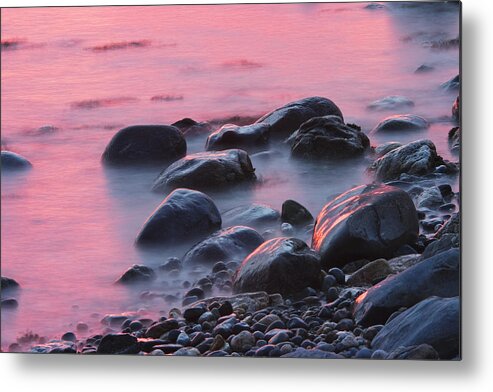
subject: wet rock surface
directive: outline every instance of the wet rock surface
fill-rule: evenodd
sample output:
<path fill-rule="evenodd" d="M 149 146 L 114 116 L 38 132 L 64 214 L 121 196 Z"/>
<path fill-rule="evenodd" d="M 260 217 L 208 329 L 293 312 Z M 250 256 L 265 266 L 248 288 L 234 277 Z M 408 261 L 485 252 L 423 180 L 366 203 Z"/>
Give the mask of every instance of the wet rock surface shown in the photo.
<path fill-rule="evenodd" d="M 184 158 L 179 160 L 171 165 L 159 175 L 152 186 L 152 190 L 158 192 L 165 192 L 169 190 L 182 187 L 201 190 L 205 190 L 237 184 L 244 182 L 250 182 L 256 180 L 255 170 L 248 155 L 245 151 L 236 149 L 217 152 L 205 152 L 188 155 Z"/>
<path fill-rule="evenodd" d="M 25 158 L 19 154 L 11 151 L 1 150 L 1 169 L 6 171 L 23 170 L 31 168 L 32 164 Z"/>
<path fill-rule="evenodd" d="M 429 123 L 423 118 L 416 115 L 407 114 L 403 115 L 394 115 L 386 118 L 379 123 L 370 133 L 394 132 L 411 131 L 416 131 L 426 129 L 429 127 Z"/>
<path fill-rule="evenodd" d="M 136 241 L 138 245 L 164 245 L 183 241 L 188 242 L 192 240 L 202 239 L 217 230 L 221 228 L 221 216 L 217 208 L 211 198 L 205 194 L 201 192 L 189 189 L 177 189 L 170 194 L 157 208 L 144 224 L 138 236 Z"/>
<path fill-rule="evenodd" d="M 417 212 L 411 199 L 407 193 L 395 187 L 383 185 L 383 186 L 371 185 L 373 186 L 359 186 L 348 191 L 326 204 L 316 219 L 312 241 L 312 246 L 321 256 L 322 267 L 326 269 L 336 266 L 340 266 L 362 258 L 376 259 L 382 257 L 389 257 L 401 246 L 416 240 L 419 231 Z"/>
<path fill-rule="evenodd" d="M 261 123 L 243 126 L 239 126 L 232 124 L 227 124 L 223 126 L 209 135 L 206 142 L 206 151 L 222 150 L 234 148 L 240 148 L 246 150 L 254 150 L 262 147 L 268 144 L 270 135 L 270 125 Z"/>
<path fill-rule="evenodd" d="M 102 162 L 109 164 L 137 164 L 160 163 L 170 163 L 185 156 L 187 149 L 187 144 L 179 129 L 173 126 L 159 125 L 137 125 L 124 128 L 117 132 L 113 137 L 107 146 L 102 156 Z"/>
<path fill-rule="evenodd" d="M 369 110 L 378 111 L 390 111 L 404 109 L 414 107 L 414 102 L 411 100 L 403 96 L 388 96 L 370 103 L 367 107 Z"/>
<path fill-rule="evenodd" d="M 276 224 L 280 221 L 280 212 L 269 206 L 261 204 L 253 204 L 249 205 L 236 207 L 223 213 L 222 216 L 225 226 L 229 226 L 242 225 L 255 228 L 256 229 L 261 229 Z"/>

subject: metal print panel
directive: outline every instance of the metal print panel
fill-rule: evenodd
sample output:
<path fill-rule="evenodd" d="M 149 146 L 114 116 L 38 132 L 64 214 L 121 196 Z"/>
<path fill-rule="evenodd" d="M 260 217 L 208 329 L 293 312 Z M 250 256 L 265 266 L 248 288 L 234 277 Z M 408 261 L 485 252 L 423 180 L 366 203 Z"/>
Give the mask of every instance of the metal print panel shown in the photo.
<path fill-rule="evenodd" d="M 3 352 L 255 357 L 460 360 L 460 3 L 454 2 L 323 3 L 7 8 L 1 9 L 1 348 Z"/>

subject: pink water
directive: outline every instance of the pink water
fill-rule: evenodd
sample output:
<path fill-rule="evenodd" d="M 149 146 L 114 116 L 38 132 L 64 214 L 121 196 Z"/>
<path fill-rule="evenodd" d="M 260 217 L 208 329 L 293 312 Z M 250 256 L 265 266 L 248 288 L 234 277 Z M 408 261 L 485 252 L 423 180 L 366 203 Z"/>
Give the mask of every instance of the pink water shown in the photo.
<path fill-rule="evenodd" d="M 132 244 L 143 222 L 165 196 L 150 193 L 150 185 L 160 169 L 103 169 L 99 157 L 110 138 L 119 128 L 131 124 L 170 123 L 188 116 L 200 121 L 233 115 L 260 115 L 290 101 L 310 95 L 326 96 L 336 102 L 349 122 L 360 124 L 366 132 L 391 112 L 369 112 L 365 107 L 372 101 L 388 95 L 404 95 L 416 103 L 410 111 L 432 120 L 449 116 L 455 94 L 442 92 L 438 86 L 458 73 L 459 50 L 432 50 L 424 41 L 459 36 L 459 12 L 455 4 L 406 8 L 395 6 L 377 10 L 364 9 L 365 4 L 325 4 L 65 8 L 2 9 L 2 40 L 19 39 L 24 41 L 14 50 L 2 50 L 1 122 L 2 146 L 26 156 L 33 164 L 33 170 L 20 174 L 2 174 L 1 274 L 17 280 L 23 288 L 15 294 L 20 306 L 14 311 L 2 310 L 1 332 L 3 349 L 27 329 L 52 339 L 71 329 L 80 320 L 87 322 L 94 333 L 101 328 L 99 320 L 103 314 L 131 311 L 154 314 L 170 307 L 163 300 L 147 301 L 139 299 L 139 289 L 125 289 L 112 283 L 131 264 L 159 265 L 170 255 L 180 256 L 184 249 L 170 249 L 164 254 L 138 252 Z M 282 147 L 280 156 L 270 161 L 252 161 L 263 181 L 249 192 L 224 193 L 213 197 L 221 211 L 253 201 L 264 202 L 278 209 L 286 198 L 296 199 L 316 214 L 332 195 L 369 180 L 363 172 L 368 162 L 349 164 L 304 164 L 292 162 Z M 404 141 L 425 137 L 432 138 L 443 157 L 451 158 L 445 137 L 452 124 L 444 120 L 435 122 L 428 131 L 392 138 Z M 103 51 L 90 49 L 107 44 L 143 40 L 143 46 Z M 179 279 L 161 277 L 153 288 L 178 293 Z M 102 106 L 89 109 L 77 108 L 76 102 L 102 99 Z M 435 67 L 434 71 L 417 75 L 413 71 L 424 62 Z M 203 150 L 204 138 L 189 143 L 189 152 Z M 155 95 L 169 95 L 177 99 L 166 101 L 150 100 Z M 45 124 L 58 128 L 53 132 L 37 132 Z M 381 137 L 371 139 L 374 146 L 389 140 Z"/>

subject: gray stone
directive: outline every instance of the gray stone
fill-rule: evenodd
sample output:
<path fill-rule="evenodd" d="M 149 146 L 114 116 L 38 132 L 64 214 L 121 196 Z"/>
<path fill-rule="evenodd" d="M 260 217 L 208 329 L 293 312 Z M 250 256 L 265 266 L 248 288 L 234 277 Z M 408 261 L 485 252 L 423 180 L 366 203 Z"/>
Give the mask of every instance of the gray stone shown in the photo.
<path fill-rule="evenodd" d="M 382 259 L 377 259 L 367 264 L 355 272 L 348 278 L 347 283 L 350 286 L 356 286 L 365 284 L 370 285 L 374 284 L 375 281 L 379 281 L 385 278 L 394 272 L 387 261 L 388 260 Z"/>
<path fill-rule="evenodd" d="M 460 148 L 461 132 L 460 127 L 454 127 L 449 131 L 448 136 L 448 142 L 450 150 L 455 154 L 459 154 L 460 150 Z"/>
<path fill-rule="evenodd" d="M 253 205 L 240 206 L 227 211 L 222 214 L 222 218 L 225 226 L 233 226 L 242 225 L 255 228 L 256 229 L 262 229 L 272 225 L 276 225 L 279 223 L 281 215 L 278 211 L 266 205 L 258 204 L 251 204 Z"/>
<path fill-rule="evenodd" d="M 324 359 L 340 359 L 345 358 L 338 354 L 317 349 L 307 349 L 299 347 L 295 349 L 295 350 L 281 356 L 283 358 L 301 358 Z"/>
<path fill-rule="evenodd" d="M 375 152 L 377 156 L 377 157 L 381 157 L 385 155 L 385 154 L 402 146 L 402 143 L 396 142 L 387 142 L 375 148 Z"/>
<path fill-rule="evenodd" d="M 452 78 L 446 82 L 441 85 L 440 87 L 444 90 L 453 92 L 454 91 L 458 91 L 460 87 L 460 75 L 456 75 L 456 76 Z"/>
<path fill-rule="evenodd" d="M 286 200 L 282 205 L 281 213 L 281 217 L 282 221 L 290 224 L 296 227 L 302 227 L 307 225 L 313 222 L 313 217 L 311 213 L 303 206 L 299 203 L 293 200 Z"/>
<path fill-rule="evenodd" d="M 407 131 L 414 131 L 426 129 L 429 127 L 429 123 L 425 119 L 421 117 L 416 115 L 407 114 L 405 115 L 394 115 L 386 118 L 379 123 L 371 132 L 372 133 L 392 132 Z"/>
<path fill-rule="evenodd" d="M 128 284 L 132 284 L 152 281 L 156 278 L 156 274 L 152 268 L 142 265 L 134 265 L 124 272 L 124 273 L 117 281 L 117 283 Z"/>
<path fill-rule="evenodd" d="M 239 126 L 231 124 L 227 124 L 210 134 L 206 142 L 206 151 L 223 150 L 233 148 L 239 148 L 247 150 L 254 150 L 266 145 L 269 141 L 270 127 L 268 124 L 259 123 L 245 126 Z"/>
<path fill-rule="evenodd" d="M 374 101 L 367 106 L 368 110 L 379 111 L 383 111 L 405 109 L 409 108 L 414 107 L 414 102 L 406 97 L 400 96 L 388 96 L 375 101 Z"/>
<path fill-rule="evenodd" d="M 419 360 L 434 360 L 439 359 L 438 352 L 431 346 L 427 344 L 421 344 L 416 346 L 406 347 L 399 347 L 388 354 L 387 359 L 396 359 Z"/>

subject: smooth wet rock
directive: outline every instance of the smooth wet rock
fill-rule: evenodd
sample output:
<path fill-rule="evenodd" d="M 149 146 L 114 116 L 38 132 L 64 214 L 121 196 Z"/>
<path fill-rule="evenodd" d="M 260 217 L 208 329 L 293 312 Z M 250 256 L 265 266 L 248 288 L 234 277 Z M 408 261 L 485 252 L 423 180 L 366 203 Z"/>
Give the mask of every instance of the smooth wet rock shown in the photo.
<path fill-rule="evenodd" d="M 429 127 L 429 123 L 425 119 L 421 117 L 416 115 L 407 114 L 405 115 L 394 115 L 386 118 L 379 123 L 371 132 L 372 133 L 394 132 L 405 131 L 416 131 L 426 129 Z"/>
<path fill-rule="evenodd" d="M 414 102 L 411 100 L 403 96 L 388 96 L 375 101 L 374 101 L 367 106 L 368 110 L 379 111 L 389 111 L 402 109 L 406 109 L 414 106 Z"/>
<path fill-rule="evenodd" d="M 459 295 L 460 289 L 460 254 L 458 249 L 451 249 L 424 260 L 397 275 L 391 276 L 370 289 L 357 298 L 353 313 L 355 321 L 360 325 L 367 326 L 385 323 L 391 314 L 403 307 L 409 307 L 431 296 L 452 297 Z"/>
<path fill-rule="evenodd" d="M 435 69 L 433 66 L 425 65 L 427 64 L 422 64 L 422 65 L 418 67 L 415 71 L 416 74 L 419 74 L 428 73 L 434 70 Z"/>
<path fill-rule="evenodd" d="M 375 148 L 375 152 L 377 156 L 377 157 L 381 157 L 388 153 L 389 152 L 398 148 L 402 146 L 402 144 L 398 142 L 387 142 Z"/>
<path fill-rule="evenodd" d="M 448 250 L 452 248 L 460 248 L 460 236 L 457 234 L 446 233 L 448 234 L 443 234 L 440 238 L 428 244 L 422 254 L 420 258 L 424 259 L 428 258 L 440 253 Z"/>
<path fill-rule="evenodd" d="M 0 284 L 1 290 L 5 290 L 10 289 L 19 288 L 20 286 L 18 282 L 11 278 L 5 277 L 2 276 L 1 279 Z"/>
<path fill-rule="evenodd" d="M 76 347 L 74 343 L 69 341 L 54 340 L 47 343 L 33 346 L 30 351 L 31 353 L 50 354 L 63 354 L 72 353 L 72 354 L 77 352 Z"/>
<path fill-rule="evenodd" d="M 222 214 L 223 221 L 225 226 L 234 226 L 241 225 L 255 228 L 256 229 L 262 229 L 268 226 L 275 225 L 280 221 L 281 215 L 278 211 L 269 206 L 261 204 L 250 204 L 252 205 L 240 206 L 227 211 Z"/>
<path fill-rule="evenodd" d="M 448 142 L 450 150 L 455 154 L 458 154 L 460 151 L 460 149 L 461 131 L 459 127 L 454 127 L 449 131 L 448 136 Z"/>
<path fill-rule="evenodd" d="M 186 265 L 197 263 L 208 264 L 213 264 L 220 261 L 241 261 L 261 244 L 264 242 L 263 237 L 256 230 L 243 226 L 234 226 L 229 228 L 221 230 L 195 245 L 187 252 L 183 258 L 183 263 Z"/>
<path fill-rule="evenodd" d="M 417 345 L 408 347 L 399 347 L 388 354 L 387 359 L 396 359 L 419 360 L 435 360 L 439 359 L 439 355 L 437 351 L 431 346 L 427 344 L 421 344 Z"/>
<path fill-rule="evenodd" d="M 139 349 L 137 342 L 137 338 L 129 334 L 123 333 L 119 334 L 108 334 L 104 336 L 101 340 L 97 349 L 97 354 L 128 354 L 137 353 Z"/>
<path fill-rule="evenodd" d="M 211 123 L 203 122 L 198 122 L 192 119 L 188 118 L 183 119 L 178 121 L 170 125 L 177 127 L 183 134 L 186 138 L 199 136 L 209 134 L 212 129 Z"/>
<path fill-rule="evenodd" d="M 254 150 L 266 145 L 269 141 L 270 132 L 270 128 L 269 124 L 260 123 L 244 126 L 239 126 L 232 124 L 227 124 L 210 134 L 207 139 L 205 148 L 208 151 L 222 150 L 234 148 L 240 148 L 246 150 Z"/>
<path fill-rule="evenodd" d="M 166 333 L 175 329 L 179 328 L 179 322 L 175 319 L 170 319 L 161 321 L 150 326 L 145 332 L 145 337 L 157 339 Z"/>
<path fill-rule="evenodd" d="M 372 348 L 384 350 L 391 353 L 401 347 L 415 346 L 425 344 L 433 347 L 438 353 L 440 359 L 451 359 L 460 355 L 460 302 L 459 297 L 446 298 L 434 297 L 436 296 L 425 299 L 400 314 L 385 325 L 371 342 Z"/>
<path fill-rule="evenodd" d="M 255 344 L 255 338 L 251 332 L 245 330 L 243 331 L 233 337 L 231 341 L 231 348 L 235 351 L 243 353 L 251 349 Z"/>
<path fill-rule="evenodd" d="M 19 154 L 10 151 L 2 150 L 1 153 L 1 158 L 0 165 L 2 170 L 8 171 L 28 169 L 32 167 L 32 164 L 25 158 Z"/>
<path fill-rule="evenodd" d="M 377 281 L 381 281 L 394 272 L 387 261 L 388 260 L 382 259 L 377 259 L 367 264 L 355 272 L 348 278 L 347 283 L 350 286 L 368 285 L 373 285 Z"/>
<path fill-rule="evenodd" d="M 368 137 L 358 127 L 344 124 L 339 116 L 332 115 L 323 117 L 315 117 L 305 122 L 291 135 L 287 141 L 291 146 L 291 154 L 296 157 L 318 159 L 327 159 L 329 160 L 351 158 L 357 157 L 362 155 L 369 149 L 370 145 Z"/>
<path fill-rule="evenodd" d="M 421 176 L 431 173 L 439 166 L 444 164 L 443 160 L 437 153 L 434 143 L 429 140 L 418 140 L 404 145 L 389 152 L 377 160 L 369 167 L 369 171 L 374 173 L 377 180 L 384 181 L 398 180 L 403 174 Z"/>
<path fill-rule="evenodd" d="M 312 246 L 321 256 L 322 268 L 327 269 L 334 267 L 341 267 L 350 262 L 362 259 L 388 258 L 402 245 L 413 242 L 417 239 L 419 228 L 417 213 L 412 200 L 406 192 L 392 186 L 382 185 L 363 185 L 354 188 L 344 193 L 325 205 L 316 220 L 312 240 Z"/>
<path fill-rule="evenodd" d="M 286 200 L 282 205 L 281 214 L 281 218 L 282 222 L 288 223 L 296 227 L 302 227 L 312 223 L 314 218 L 310 212 L 304 206 L 297 202 L 293 200 Z"/>
<path fill-rule="evenodd" d="M 451 92 L 458 91 L 460 88 L 460 75 L 457 75 L 446 82 L 445 82 L 440 86 L 443 90 Z"/>
<path fill-rule="evenodd" d="M 14 298 L 2 298 L 1 301 L 1 308 L 6 309 L 14 309 L 18 308 L 18 301 Z"/>
<path fill-rule="evenodd" d="M 204 152 L 188 155 L 184 158 L 179 160 L 171 165 L 160 174 L 156 179 L 152 187 L 152 191 L 163 192 L 181 187 L 200 190 L 210 189 L 214 189 L 244 182 L 250 182 L 256 180 L 255 170 L 248 155 L 245 151 L 237 149 L 211 152 Z"/>
<path fill-rule="evenodd" d="M 217 208 L 211 198 L 205 194 L 201 192 L 189 189 L 177 189 L 170 194 L 157 208 L 146 221 L 137 237 L 137 244 L 142 245 L 167 245 L 171 244 L 175 245 L 180 242 L 189 242 L 195 240 L 200 240 L 213 233 L 221 227 L 221 216 Z"/>
<path fill-rule="evenodd" d="M 181 158 L 186 155 L 187 145 L 185 140 L 179 129 L 173 126 L 159 125 L 137 125 L 127 127 L 122 129 L 115 134 L 107 146 L 102 156 L 103 162 L 110 164 L 136 164 L 159 163 L 171 163 Z"/>
<path fill-rule="evenodd" d="M 264 291 L 271 294 L 278 293 L 285 295 L 296 293 L 306 287 L 320 288 L 321 284 L 320 260 L 318 254 L 312 250 L 300 239 L 281 237 L 267 241 L 260 246 L 246 258 L 239 267 L 233 278 L 233 287 L 236 293 L 242 293 L 256 291 Z"/>
<path fill-rule="evenodd" d="M 335 115 L 343 119 L 342 113 L 335 103 L 326 98 L 320 97 L 310 97 L 289 103 L 261 117 L 256 123 L 262 123 L 270 126 L 270 132 L 272 137 L 287 137 L 297 129 L 305 122 L 314 117 L 319 117 L 331 115 Z"/>
<path fill-rule="evenodd" d="M 117 283 L 127 284 L 132 284 L 152 281 L 156 278 L 156 274 L 152 268 L 142 265 L 134 265 L 128 269 L 117 281 Z"/>

